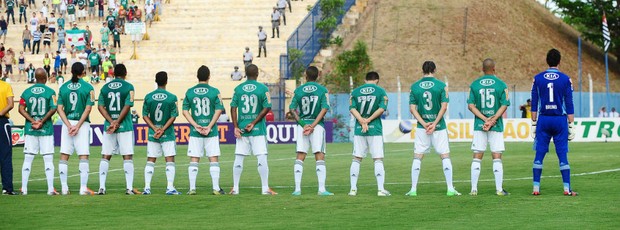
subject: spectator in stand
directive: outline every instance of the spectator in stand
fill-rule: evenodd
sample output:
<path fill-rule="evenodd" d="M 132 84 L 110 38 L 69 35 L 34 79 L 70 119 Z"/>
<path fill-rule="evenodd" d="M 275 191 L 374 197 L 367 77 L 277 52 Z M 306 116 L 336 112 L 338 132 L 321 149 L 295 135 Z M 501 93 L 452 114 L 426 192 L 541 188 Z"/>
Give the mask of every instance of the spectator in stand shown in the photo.
<path fill-rule="evenodd" d="M 21 79 L 21 75 L 22 77 L 26 72 L 25 63 L 25 59 L 24 52 L 22 51 L 20 51 L 20 55 L 18 61 L 18 66 L 20 79 Z"/>
<path fill-rule="evenodd" d="M 96 3 L 96 0 L 88 0 L 88 13 L 89 21 L 94 19 L 96 16 L 96 11 L 95 7 Z"/>
<path fill-rule="evenodd" d="M 104 61 L 101 66 L 102 66 L 103 74 L 106 80 L 106 83 L 109 77 L 112 77 L 109 74 L 109 70 L 114 66 L 110 60 L 108 56 L 104 57 Z"/>
<path fill-rule="evenodd" d="M 531 99 L 527 99 L 526 104 L 524 104 L 520 106 L 520 110 L 522 113 L 521 118 L 531 118 Z"/>
<path fill-rule="evenodd" d="M 290 0 L 286 0 L 289 7 L 289 12 L 292 13 L 292 9 L 291 2 Z"/>
<path fill-rule="evenodd" d="M 121 30 L 117 24 L 112 32 L 113 37 L 114 41 L 114 48 L 118 48 L 118 53 L 121 53 L 121 45 L 120 38 Z M 117 59 L 113 58 L 113 62 L 117 61 L 115 60 Z"/>
<path fill-rule="evenodd" d="M 65 45 L 66 31 L 65 32 L 64 27 L 59 27 L 58 34 L 57 42 L 58 44 L 58 50 L 63 46 Z"/>
<path fill-rule="evenodd" d="M 77 0 L 78 14 L 77 12 L 78 21 L 82 21 L 80 20 L 86 21 L 87 13 L 86 14 L 86 9 L 87 3 L 86 5 L 86 0 Z"/>
<path fill-rule="evenodd" d="M 85 41 L 88 45 L 92 45 L 93 44 L 92 42 L 92 38 L 93 38 L 91 30 L 90 30 L 88 25 L 87 24 L 85 31 Z"/>
<path fill-rule="evenodd" d="M 47 18 L 42 11 L 41 13 L 40 11 L 38 19 L 38 23 L 39 27 L 38 28 L 41 33 L 44 33 L 47 27 Z"/>
<path fill-rule="evenodd" d="M 118 23 L 116 23 L 121 29 L 122 32 L 124 29 L 125 19 L 126 21 L 127 10 L 125 8 L 121 7 L 118 11 Z"/>
<path fill-rule="evenodd" d="M 146 18 L 145 22 L 149 23 L 149 27 L 151 27 L 154 19 L 154 6 L 152 2 L 147 2 L 146 7 L 145 5 L 145 10 Z"/>
<path fill-rule="evenodd" d="M 0 37 L 3 37 L 3 43 L 6 43 L 6 37 L 8 30 L 8 24 L 6 20 L 5 21 L 4 16 L 0 16 Z"/>
<path fill-rule="evenodd" d="M 50 15 L 51 15 L 50 19 L 49 19 L 47 27 L 51 33 L 51 40 L 55 40 L 55 35 L 56 29 L 57 17 L 56 19 L 55 15 L 53 11 Z"/>
<path fill-rule="evenodd" d="M 253 59 L 253 55 L 250 51 L 250 49 L 249 47 L 245 47 L 245 51 L 247 51 L 243 54 L 243 58 L 244 66 L 246 67 L 252 64 Z"/>
<path fill-rule="evenodd" d="M 26 24 L 25 29 L 22 33 L 23 49 L 24 53 L 26 50 L 26 48 L 28 48 L 28 52 L 32 52 L 31 45 L 31 38 L 32 34 L 30 30 L 29 30 L 27 25 Z"/>
<path fill-rule="evenodd" d="M 218 122 L 229 122 L 229 118 L 227 114 L 226 113 L 225 109 L 223 109 L 217 121 Z"/>
<path fill-rule="evenodd" d="M 43 67 L 46 71 L 48 79 L 49 78 L 51 73 L 51 59 L 48 53 L 45 53 L 45 55 L 43 61 Z"/>
<path fill-rule="evenodd" d="M 52 6 L 53 12 L 60 12 L 60 6 L 61 0 L 52 0 Z"/>
<path fill-rule="evenodd" d="M 134 15 L 138 22 L 141 22 L 142 20 L 142 13 L 140 9 L 139 10 L 137 6 L 134 6 L 135 15 Z"/>
<path fill-rule="evenodd" d="M 71 24 L 76 22 L 76 6 L 74 2 L 73 1 L 69 1 L 67 6 L 68 22 Z"/>
<path fill-rule="evenodd" d="M 2 75 L 2 65 L 1 65 L 4 58 L 6 54 L 5 49 L 3 45 L 4 44 L 0 44 L 0 75 Z M 4 78 L 4 76 L 1 77 Z"/>
<path fill-rule="evenodd" d="M 24 22 L 27 23 L 28 21 L 27 17 L 27 13 L 26 11 L 28 6 L 25 1 L 26 0 L 21 0 L 21 1 L 19 5 L 19 19 L 20 25 L 22 22 L 22 17 L 24 18 Z"/>
<path fill-rule="evenodd" d="M 64 17 L 62 16 L 65 15 L 67 10 L 68 1 L 66 0 L 61 0 L 60 6 L 59 9 L 60 17 Z"/>
<path fill-rule="evenodd" d="M 35 30 L 36 32 L 39 25 L 39 20 L 36 15 L 36 12 L 33 12 L 32 14 L 32 18 L 30 20 L 29 25 L 30 23 L 30 28 L 31 34 L 34 34 Z"/>
<path fill-rule="evenodd" d="M 98 68 L 101 61 L 99 54 L 98 54 L 96 49 L 95 49 L 88 55 L 88 59 L 90 63 L 90 71 L 94 74 L 92 75 L 98 76 L 99 70 L 99 68 Z"/>
<path fill-rule="evenodd" d="M 43 34 L 43 46 L 44 52 L 51 52 L 51 46 L 52 34 L 49 29 L 46 29 L 44 33 Z"/>
<path fill-rule="evenodd" d="M 7 51 L 7 53 L 4 58 L 3 61 L 3 62 L 5 66 L 5 76 L 11 79 L 13 79 L 13 72 L 12 68 L 14 61 L 14 57 L 15 55 L 11 48 L 10 47 Z"/>
<path fill-rule="evenodd" d="M 236 66 L 235 65 L 234 70 L 231 74 L 231 79 L 234 81 L 240 81 L 243 77 L 243 76 L 242 72 L 238 72 L 239 68 L 240 67 Z"/>
<path fill-rule="evenodd" d="M 113 12 L 111 11 L 109 11 L 109 15 L 106 18 L 107 25 L 110 31 L 114 29 L 115 27 L 115 25 L 116 17 L 113 16 Z"/>
<path fill-rule="evenodd" d="M 6 5 L 7 9 L 6 10 L 7 16 L 6 20 L 8 21 L 12 19 L 13 24 L 17 24 L 15 23 L 14 14 L 15 0 L 6 0 Z"/>
<path fill-rule="evenodd" d="M 617 112 L 615 107 L 612 107 L 611 110 L 610 117 L 615 118 L 616 118 L 620 117 L 620 114 Z"/>
<path fill-rule="evenodd" d="M 62 75 L 61 71 L 60 73 L 61 67 L 61 63 L 62 63 L 60 55 L 60 51 L 56 51 L 56 54 L 54 58 L 54 72 L 58 74 L 58 75 Z"/>
<path fill-rule="evenodd" d="M 27 71 L 28 81 L 28 83 L 33 83 L 35 82 L 34 71 L 35 73 L 35 68 L 32 63 L 30 63 L 26 71 Z"/>
<path fill-rule="evenodd" d="M 38 30 L 35 30 L 32 35 L 33 44 L 32 49 L 32 54 L 35 54 L 35 50 L 36 50 L 36 54 L 40 53 L 39 52 L 40 45 L 42 37 L 42 33 Z"/>
<path fill-rule="evenodd" d="M 101 43 L 104 47 L 108 47 L 109 45 L 109 40 L 110 30 L 107 26 L 105 22 L 103 23 L 102 24 L 102 28 L 100 29 L 101 39 Z"/>
<path fill-rule="evenodd" d="M 609 115 L 607 111 L 606 112 L 606 107 L 602 106 L 604 107 L 601 107 L 601 108 L 598 115 L 599 118 L 605 118 L 609 117 Z"/>
<path fill-rule="evenodd" d="M 104 0 L 97 0 L 98 10 L 98 19 L 101 21 L 103 19 L 104 15 Z"/>
<path fill-rule="evenodd" d="M 116 5 L 115 0 L 108 0 L 108 8 L 109 10 L 113 10 L 117 8 Z"/>
<path fill-rule="evenodd" d="M 273 13 L 271 14 L 272 30 L 272 38 L 276 37 L 275 36 L 275 32 L 277 31 L 277 36 L 279 39 L 279 34 L 280 16 L 281 16 L 276 7 L 273 8 Z"/>
<path fill-rule="evenodd" d="M 112 47 L 110 47 L 109 53 L 109 57 L 110 61 L 113 65 L 114 67 L 116 64 L 116 48 Z"/>
<path fill-rule="evenodd" d="M 258 57 L 259 59 L 261 56 L 261 47 L 264 51 L 265 57 L 267 57 L 266 45 L 267 35 L 263 29 L 263 27 L 261 26 L 259 26 L 259 31 L 257 35 L 259 40 L 259 44 L 258 48 L 259 52 Z"/>
<path fill-rule="evenodd" d="M 49 10 L 47 9 L 49 9 L 46 1 L 43 1 L 43 2 L 40 12 L 44 15 L 42 16 L 47 17 L 48 15 Z"/>
<path fill-rule="evenodd" d="M 286 10 L 287 2 L 286 0 L 278 0 L 277 5 L 278 10 L 283 20 L 284 25 L 286 26 L 286 18 L 285 14 Z"/>
<path fill-rule="evenodd" d="M 35 10 L 37 6 L 36 5 L 35 0 L 28 0 L 29 6 L 29 8 L 33 8 L 34 6 Z"/>
<path fill-rule="evenodd" d="M 67 62 L 67 50 L 66 45 L 63 44 L 59 51 L 60 51 L 60 58 L 61 60 L 60 65 L 60 70 L 59 72 L 66 74 Z"/>
<path fill-rule="evenodd" d="M 56 21 L 57 26 L 58 28 L 63 27 L 61 28 L 66 28 L 65 25 L 65 21 L 63 12 L 62 14 L 61 12 L 57 20 Z"/>
<path fill-rule="evenodd" d="M 133 124 L 137 124 L 139 123 L 139 119 L 140 117 L 137 112 L 136 109 L 132 109 L 131 112 L 131 117 Z"/>

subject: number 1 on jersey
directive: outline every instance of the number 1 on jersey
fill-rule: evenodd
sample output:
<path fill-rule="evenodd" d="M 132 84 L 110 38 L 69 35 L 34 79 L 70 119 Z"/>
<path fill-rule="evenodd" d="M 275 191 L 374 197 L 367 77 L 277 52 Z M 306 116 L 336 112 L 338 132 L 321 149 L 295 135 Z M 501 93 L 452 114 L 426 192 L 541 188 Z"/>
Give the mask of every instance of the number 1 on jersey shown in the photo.
<path fill-rule="evenodd" d="M 548 82 L 547 87 L 549 90 L 549 102 L 554 102 L 554 96 L 553 87 L 553 83 L 549 83 Z"/>

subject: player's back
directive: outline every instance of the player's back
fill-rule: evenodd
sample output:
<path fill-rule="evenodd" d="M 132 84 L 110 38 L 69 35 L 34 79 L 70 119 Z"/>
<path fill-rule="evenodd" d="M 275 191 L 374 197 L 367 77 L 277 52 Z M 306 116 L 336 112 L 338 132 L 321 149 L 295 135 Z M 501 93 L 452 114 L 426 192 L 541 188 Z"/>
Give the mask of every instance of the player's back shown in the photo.
<path fill-rule="evenodd" d="M 376 111 L 380 108 L 387 109 L 387 105 L 388 99 L 385 90 L 381 87 L 375 84 L 365 84 L 357 88 L 352 91 L 350 101 L 351 99 L 351 104 L 350 109 L 355 108 L 360 114 L 364 118 L 368 118 Z M 361 126 L 356 119 L 355 131 L 355 135 L 373 136 L 382 134 L 382 122 L 380 118 L 372 120 L 368 125 L 369 129 L 367 133 L 361 133 Z"/>
<path fill-rule="evenodd" d="M 99 103 L 100 105 L 103 101 L 103 105 L 106 109 L 112 119 L 119 119 L 121 112 L 125 106 L 133 106 L 133 98 L 134 86 L 130 83 L 120 78 L 115 78 L 115 79 L 107 83 L 101 88 L 101 92 L 99 96 Z M 133 124 L 131 120 L 131 116 L 125 116 L 124 120 L 119 123 L 120 125 L 116 132 L 122 132 L 129 131 L 133 130 Z M 110 123 L 106 120 L 105 122 L 106 126 Z"/>
<path fill-rule="evenodd" d="M 261 111 L 265 108 L 271 108 L 271 100 L 268 87 L 258 81 L 249 79 L 244 82 L 235 88 L 233 98 L 231 103 L 231 107 L 238 107 L 238 126 L 243 129 L 248 124 L 258 117 Z M 264 118 L 258 123 L 257 123 L 252 131 L 243 133 L 246 136 L 262 135 L 266 134 L 266 129 L 265 120 Z"/>
<path fill-rule="evenodd" d="M 293 100 L 291 104 L 291 108 L 295 108 L 300 107 L 300 119 L 305 120 L 309 120 L 313 121 L 317 118 L 320 113 L 321 109 L 329 109 L 329 105 L 328 90 L 323 86 L 315 82 L 308 82 L 298 87 L 295 91 Z"/>
<path fill-rule="evenodd" d="M 510 101 L 508 100 L 507 87 L 504 81 L 503 81 L 494 75 L 484 75 L 473 81 L 470 87 L 470 93 L 468 99 L 468 104 L 474 104 L 476 107 L 484 116 L 489 117 L 494 116 L 502 105 L 510 106 Z M 497 121 L 497 125 L 493 126 L 491 130 L 496 131 L 503 131 L 503 121 L 501 115 Z M 479 117 L 475 117 L 475 130 L 481 130 L 484 123 Z"/>
<path fill-rule="evenodd" d="M 204 126 L 208 125 L 212 119 L 214 113 L 217 108 L 217 105 L 221 105 L 221 99 L 219 98 L 220 92 L 218 89 L 207 84 L 197 84 L 197 85 L 187 90 L 185 94 L 184 104 L 184 108 L 188 110 L 191 108 L 191 116 L 199 125 Z"/>
<path fill-rule="evenodd" d="M 79 120 L 88 105 L 92 106 L 94 103 L 94 98 L 91 98 L 91 93 L 94 89 L 91 85 L 80 78 L 77 82 L 68 82 L 62 85 L 59 91 L 59 100 L 58 104 L 63 106 L 63 110 L 66 115 L 68 120 Z M 86 122 L 89 122 L 89 118 L 87 116 Z"/>
<path fill-rule="evenodd" d="M 559 116 L 567 114 L 573 114 L 574 112 L 572 93 L 573 89 L 570 77 L 555 68 L 549 68 L 549 69 L 538 74 L 534 78 L 531 94 L 532 98 L 532 111 L 539 112 L 539 115 L 548 116 Z"/>
<path fill-rule="evenodd" d="M 35 84 L 24 91 L 21 97 L 20 104 L 25 106 L 28 114 L 35 120 L 42 120 L 48 112 L 56 107 L 54 99 L 55 98 L 55 94 L 54 90 L 44 84 Z M 31 127 L 32 124 L 27 119 L 25 125 L 25 134 L 30 135 L 38 136 L 47 135 L 53 135 L 53 130 L 51 118 L 47 120 L 40 129 L 36 130 Z"/>
<path fill-rule="evenodd" d="M 417 105 L 417 111 L 426 122 L 431 122 L 436 119 L 441 109 L 441 104 L 449 101 L 445 83 L 432 76 L 426 76 L 414 83 L 412 85 L 410 89 L 410 104 Z M 437 130 L 445 129 L 445 122 L 443 118 L 441 120 L 437 125 Z M 422 128 L 421 124 L 418 122 L 418 128 Z"/>
<path fill-rule="evenodd" d="M 166 123 L 166 121 L 176 114 L 172 112 L 177 110 L 177 97 L 173 94 L 164 89 L 159 88 L 145 96 L 144 109 L 146 109 L 148 115 L 151 119 L 155 126 L 159 127 L 163 127 Z"/>

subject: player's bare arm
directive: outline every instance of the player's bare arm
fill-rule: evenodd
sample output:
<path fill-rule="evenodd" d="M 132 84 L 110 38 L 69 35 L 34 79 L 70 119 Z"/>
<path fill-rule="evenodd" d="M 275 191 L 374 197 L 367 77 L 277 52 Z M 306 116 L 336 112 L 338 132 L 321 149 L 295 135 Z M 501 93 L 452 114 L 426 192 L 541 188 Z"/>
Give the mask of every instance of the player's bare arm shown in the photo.
<path fill-rule="evenodd" d="M 160 129 L 156 127 L 152 121 L 149 116 L 143 116 L 143 119 L 150 129 L 154 130 L 155 131 L 155 135 L 157 135 L 157 134 L 160 130 Z M 159 138 L 155 138 L 155 136 L 154 135 L 154 138 L 157 139 Z"/>
<path fill-rule="evenodd" d="M 425 122 L 419 113 L 417 109 L 417 105 L 413 104 L 411 104 L 410 107 L 410 111 L 412 115 L 416 118 L 417 122 L 423 126 L 423 127 L 427 128 L 429 124 Z"/>
<path fill-rule="evenodd" d="M 33 124 L 33 126 L 36 121 L 35 119 L 30 116 L 26 110 L 26 105 L 20 104 L 18 111 L 25 119 Z M 34 128 L 32 129 L 37 129 L 35 128 L 33 127 Z"/>
<path fill-rule="evenodd" d="M 71 127 L 71 125 L 68 120 L 64 111 L 64 105 L 58 105 L 57 107 L 57 111 L 62 121 L 67 127 Z"/>
<path fill-rule="evenodd" d="M 350 110 L 351 114 L 353 115 L 360 124 L 362 128 L 362 133 L 366 133 L 368 130 L 368 123 L 366 123 L 366 121 L 361 115 L 357 109 L 353 108 L 351 109 Z"/>
<path fill-rule="evenodd" d="M 444 115 L 447 110 L 448 103 L 446 102 L 442 102 L 441 104 L 441 108 L 436 118 L 426 129 L 427 134 L 432 134 L 435 130 L 437 123 L 438 123 L 442 120 Z"/>
<path fill-rule="evenodd" d="M 250 132 L 253 128 L 255 124 L 261 121 L 271 109 L 270 107 L 265 107 L 267 108 L 263 108 L 256 118 L 250 123 L 247 126 L 246 124 L 245 130 L 246 132 Z"/>
<path fill-rule="evenodd" d="M 190 123 L 196 130 L 200 132 L 203 127 L 197 124 L 191 115 L 189 110 L 183 110 L 182 112 L 183 116 L 187 119 L 188 123 Z"/>
<path fill-rule="evenodd" d="M 169 118 L 162 128 L 158 130 L 156 134 L 153 136 L 157 139 L 158 139 L 163 135 L 165 130 L 166 130 L 171 126 L 172 126 L 174 122 L 176 119 L 176 117 L 173 117 Z"/>
<path fill-rule="evenodd" d="M 216 110 L 208 126 L 201 131 L 200 133 L 205 136 L 209 135 L 209 134 L 214 126 L 216 125 L 219 118 L 222 112 L 222 110 L 220 109 Z"/>
<path fill-rule="evenodd" d="M 383 114 L 385 110 L 382 108 L 378 108 L 370 117 L 366 118 L 366 123 L 369 123 L 378 118 Z"/>
<path fill-rule="evenodd" d="M 236 138 L 241 138 L 241 134 L 244 132 L 238 127 L 237 110 L 237 107 L 232 107 L 231 105 L 231 116 L 234 128 L 234 133 Z"/>
<path fill-rule="evenodd" d="M 57 112 L 57 108 L 52 108 L 54 109 L 50 109 L 43 118 L 39 121 L 37 125 L 37 129 L 40 129 L 44 123 L 48 121 L 53 115 L 54 114 Z M 52 97 L 53 102 L 56 102 L 56 97 L 54 94 Z"/>
<path fill-rule="evenodd" d="M 317 117 L 313 122 L 313 123 L 309 125 L 308 135 L 312 133 L 313 132 L 315 127 L 317 126 L 327 113 L 328 109 L 322 109 L 319 113 Z"/>

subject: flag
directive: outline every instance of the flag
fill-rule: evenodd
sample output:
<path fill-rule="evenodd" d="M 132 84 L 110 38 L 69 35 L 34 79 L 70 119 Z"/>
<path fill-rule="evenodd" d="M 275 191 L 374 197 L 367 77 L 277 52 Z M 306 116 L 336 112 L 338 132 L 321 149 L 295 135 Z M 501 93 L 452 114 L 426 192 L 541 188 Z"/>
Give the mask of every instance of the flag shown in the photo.
<path fill-rule="evenodd" d="M 610 44 L 611 42 L 610 33 L 609 31 L 605 13 L 603 13 L 602 24 L 604 43 L 604 51 L 607 52 Z"/>
<path fill-rule="evenodd" d="M 77 30 L 73 29 L 75 30 L 67 30 L 67 36 L 68 44 L 71 45 L 75 46 L 75 48 L 79 50 L 83 50 L 85 47 L 85 35 L 84 37 L 85 31 L 83 30 Z"/>

